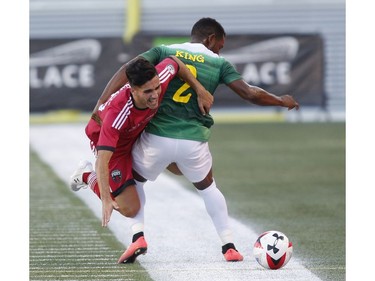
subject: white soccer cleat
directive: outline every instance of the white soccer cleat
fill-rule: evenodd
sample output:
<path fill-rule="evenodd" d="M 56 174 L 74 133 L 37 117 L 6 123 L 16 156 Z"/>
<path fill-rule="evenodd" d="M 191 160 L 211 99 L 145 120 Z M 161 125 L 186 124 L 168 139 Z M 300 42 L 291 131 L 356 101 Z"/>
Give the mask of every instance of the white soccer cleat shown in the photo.
<path fill-rule="evenodd" d="M 87 184 L 83 182 L 83 174 L 86 173 L 90 173 L 94 171 L 92 165 L 89 161 L 85 160 L 82 160 L 79 164 L 77 169 L 75 171 L 71 177 L 70 186 L 73 191 L 78 191 L 82 188 L 87 188 L 88 185 Z"/>

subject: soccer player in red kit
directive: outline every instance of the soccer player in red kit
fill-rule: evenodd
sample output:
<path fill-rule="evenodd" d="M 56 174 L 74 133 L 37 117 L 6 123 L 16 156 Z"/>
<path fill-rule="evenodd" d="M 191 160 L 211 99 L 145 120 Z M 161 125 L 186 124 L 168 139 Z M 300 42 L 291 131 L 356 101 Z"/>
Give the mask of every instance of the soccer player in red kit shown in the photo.
<path fill-rule="evenodd" d="M 91 147 L 96 157 L 95 172 L 93 170 L 91 163 L 83 160 L 71 178 L 71 188 L 75 191 L 88 185 L 98 196 L 102 202 L 102 226 L 107 226 L 114 208 L 126 217 L 134 217 L 140 209 L 140 202 L 132 172 L 132 146 L 149 121 L 156 113 L 169 83 L 177 74 L 187 82 L 196 91 L 202 113 L 208 112 L 213 100 L 212 96 L 194 77 L 187 67 L 176 57 L 168 57 L 155 66 L 143 58 L 138 58 L 129 62 L 126 71 L 128 83 L 110 97 L 106 103 L 102 104 L 97 112 L 93 114 L 85 129 L 86 134 L 90 140 Z M 147 244 L 143 238 L 132 244 L 133 248 L 129 247 L 120 258 L 118 262 L 133 262 L 138 255 L 146 252 Z"/>

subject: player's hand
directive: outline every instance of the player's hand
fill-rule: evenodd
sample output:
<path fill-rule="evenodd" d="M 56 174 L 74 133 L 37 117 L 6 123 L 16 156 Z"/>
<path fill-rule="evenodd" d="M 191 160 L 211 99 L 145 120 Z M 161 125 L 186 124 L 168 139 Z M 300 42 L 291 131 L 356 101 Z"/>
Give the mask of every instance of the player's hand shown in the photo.
<path fill-rule="evenodd" d="M 102 225 L 103 227 L 107 227 L 110 220 L 113 209 L 118 209 L 119 207 L 117 203 L 118 202 L 116 202 L 110 198 L 108 199 L 102 199 Z"/>
<path fill-rule="evenodd" d="M 214 98 L 212 94 L 208 91 L 204 89 L 203 89 L 197 93 L 198 98 L 197 96 L 198 105 L 202 114 L 204 115 L 209 114 L 210 109 L 213 104 Z"/>
<path fill-rule="evenodd" d="M 283 106 L 288 108 L 288 110 L 291 110 L 295 108 L 297 110 L 299 109 L 299 105 L 298 102 L 296 102 L 292 96 L 288 95 L 285 95 L 281 96 L 281 97 L 283 104 Z"/>

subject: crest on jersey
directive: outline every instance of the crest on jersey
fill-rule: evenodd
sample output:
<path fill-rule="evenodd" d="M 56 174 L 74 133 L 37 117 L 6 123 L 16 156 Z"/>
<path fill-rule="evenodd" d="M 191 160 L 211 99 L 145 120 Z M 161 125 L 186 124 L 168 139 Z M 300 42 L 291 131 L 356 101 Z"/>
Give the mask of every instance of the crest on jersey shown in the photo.
<path fill-rule="evenodd" d="M 111 176 L 114 182 L 120 182 L 122 178 L 122 175 L 120 170 L 116 169 L 115 171 L 114 169 L 111 173 Z"/>
<path fill-rule="evenodd" d="M 175 74 L 176 71 L 173 65 L 172 64 L 168 64 L 166 67 L 168 70 L 172 75 Z"/>

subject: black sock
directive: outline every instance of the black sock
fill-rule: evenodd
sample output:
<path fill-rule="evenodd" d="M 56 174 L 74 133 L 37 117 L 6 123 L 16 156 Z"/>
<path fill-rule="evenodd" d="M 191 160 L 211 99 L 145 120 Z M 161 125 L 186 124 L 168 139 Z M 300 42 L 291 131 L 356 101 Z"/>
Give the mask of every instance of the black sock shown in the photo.
<path fill-rule="evenodd" d="M 228 249 L 232 249 L 236 250 L 236 249 L 233 243 L 228 243 L 222 246 L 222 253 L 224 254 L 226 253 Z"/>
<path fill-rule="evenodd" d="M 145 235 L 144 234 L 143 232 L 139 232 L 139 233 L 134 234 L 132 240 L 132 242 L 134 242 L 139 238 Z"/>

